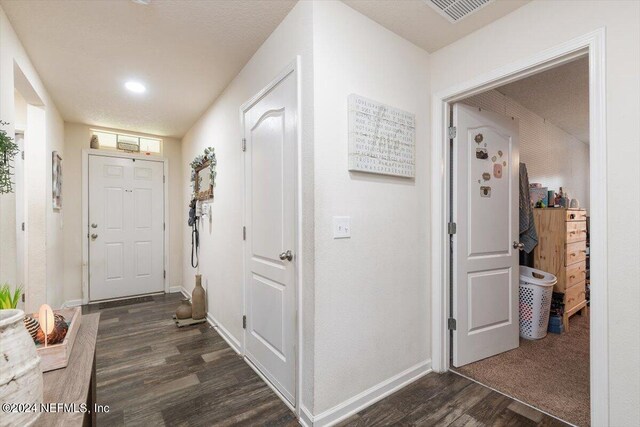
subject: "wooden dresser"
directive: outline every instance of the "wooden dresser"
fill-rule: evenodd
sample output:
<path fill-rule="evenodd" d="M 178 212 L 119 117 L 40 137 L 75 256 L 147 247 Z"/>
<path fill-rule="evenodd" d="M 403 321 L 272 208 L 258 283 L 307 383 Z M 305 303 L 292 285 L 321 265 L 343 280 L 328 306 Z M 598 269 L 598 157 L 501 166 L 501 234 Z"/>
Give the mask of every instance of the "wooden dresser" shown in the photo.
<path fill-rule="evenodd" d="M 569 330 L 569 318 L 577 312 L 586 313 L 586 290 L 587 218 L 586 209 L 547 208 L 534 209 L 534 218 L 538 239 L 538 244 L 534 251 L 534 268 L 556 275 L 558 280 L 553 292 L 564 293 L 564 308 L 563 323 L 565 332 Z"/>

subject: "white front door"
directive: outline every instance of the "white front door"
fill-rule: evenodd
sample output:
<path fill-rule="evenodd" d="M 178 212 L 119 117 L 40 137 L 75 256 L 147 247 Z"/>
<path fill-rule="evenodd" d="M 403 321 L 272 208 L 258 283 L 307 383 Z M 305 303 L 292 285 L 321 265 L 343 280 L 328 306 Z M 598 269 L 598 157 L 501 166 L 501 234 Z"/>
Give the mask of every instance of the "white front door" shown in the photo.
<path fill-rule="evenodd" d="M 96 155 L 89 155 L 89 166 L 89 261 L 90 301 L 109 299 L 164 291 L 164 214 L 163 163 L 156 161 L 137 160 Z"/>
<path fill-rule="evenodd" d="M 457 326 L 453 332 L 453 366 L 461 366 L 518 347 L 519 343 L 519 311 L 518 307 L 519 257 L 517 246 L 519 239 L 519 175 L 518 122 L 512 118 L 460 104 L 453 104 L 453 124 L 456 128 L 452 156 L 453 161 L 452 206 L 453 221 L 457 224 L 457 230 L 452 239 L 452 314 Z"/>
<path fill-rule="evenodd" d="M 245 312 L 246 316 L 245 349 L 246 356 L 283 395 L 290 403 L 295 401 L 295 340 L 296 335 L 295 286 L 295 232 L 296 222 L 295 205 L 296 174 L 295 169 L 297 105 L 297 89 L 295 72 L 291 72 L 244 111 L 244 133 L 246 140 L 245 165 L 245 203 L 246 233 L 245 256 Z"/>

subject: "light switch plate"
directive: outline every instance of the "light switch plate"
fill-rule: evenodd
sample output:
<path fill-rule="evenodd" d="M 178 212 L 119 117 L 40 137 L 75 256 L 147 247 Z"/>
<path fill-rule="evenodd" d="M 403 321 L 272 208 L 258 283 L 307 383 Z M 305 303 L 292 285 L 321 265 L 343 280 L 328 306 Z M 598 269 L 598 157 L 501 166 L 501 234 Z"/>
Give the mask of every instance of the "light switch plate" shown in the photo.
<path fill-rule="evenodd" d="M 346 216 L 333 216 L 333 238 L 336 239 L 346 238 L 350 238 L 350 217 Z"/>

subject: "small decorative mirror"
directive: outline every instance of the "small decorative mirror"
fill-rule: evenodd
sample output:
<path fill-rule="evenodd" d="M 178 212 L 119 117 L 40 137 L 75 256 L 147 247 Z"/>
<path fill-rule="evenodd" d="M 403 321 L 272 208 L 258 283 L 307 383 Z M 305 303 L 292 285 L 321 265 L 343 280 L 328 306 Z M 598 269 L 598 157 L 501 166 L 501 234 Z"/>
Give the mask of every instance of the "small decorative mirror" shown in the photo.
<path fill-rule="evenodd" d="M 216 171 L 216 165 L 217 163 L 214 149 L 210 147 L 205 149 L 204 154 L 196 157 L 191 163 L 192 171 L 191 177 L 193 190 L 193 197 L 199 201 L 203 201 L 213 199 L 213 189 L 215 185 Z"/>

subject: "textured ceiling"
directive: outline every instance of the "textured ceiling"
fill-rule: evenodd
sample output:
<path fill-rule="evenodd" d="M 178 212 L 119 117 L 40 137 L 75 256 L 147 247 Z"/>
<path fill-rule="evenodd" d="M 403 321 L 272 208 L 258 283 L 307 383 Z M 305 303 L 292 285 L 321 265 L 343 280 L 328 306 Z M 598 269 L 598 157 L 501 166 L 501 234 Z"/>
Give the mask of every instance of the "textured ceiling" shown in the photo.
<path fill-rule="evenodd" d="M 0 0 L 1 4 L 65 120 L 166 136 L 181 137 L 221 92 L 295 4 L 295 0 L 240 0 L 236 1 L 172 0 L 153 0 L 146 6 L 123 0 L 99 1 L 75 0 Z M 457 23 L 452 25 L 422 0 L 345 0 L 345 3 L 417 45 L 431 52 L 460 38 L 526 4 L 528 0 L 497 0 Z M 130 79 L 143 81 L 148 91 L 142 95 L 131 94 L 122 87 Z"/>
<path fill-rule="evenodd" d="M 585 143 L 589 143 L 589 73 L 588 58 L 584 57 L 569 63 L 498 88 L 497 90 Z"/>
<path fill-rule="evenodd" d="M 1 4 L 65 120 L 167 136 L 181 137 L 233 78 L 294 5 L 296 1 L 286 0 L 252 1 L 209 1 L 191 0 L 171 1 L 153 0 L 146 6 L 127 1 L 29 0 L 1 0 Z M 122 87 L 128 79 L 136 79 L 146 83 L 147 91 L 144 95 L 132 95 Z"/>
<path fill-rule="evenodd" d="M 497 0 L 485 6 L 454 24 L 448 21 L 427 4 L 427 0 L 342 0 L 346 4 L 397 34 L 429 52 L 435 51 L 510 13 L 529 2 L 529 0 Z"/>

